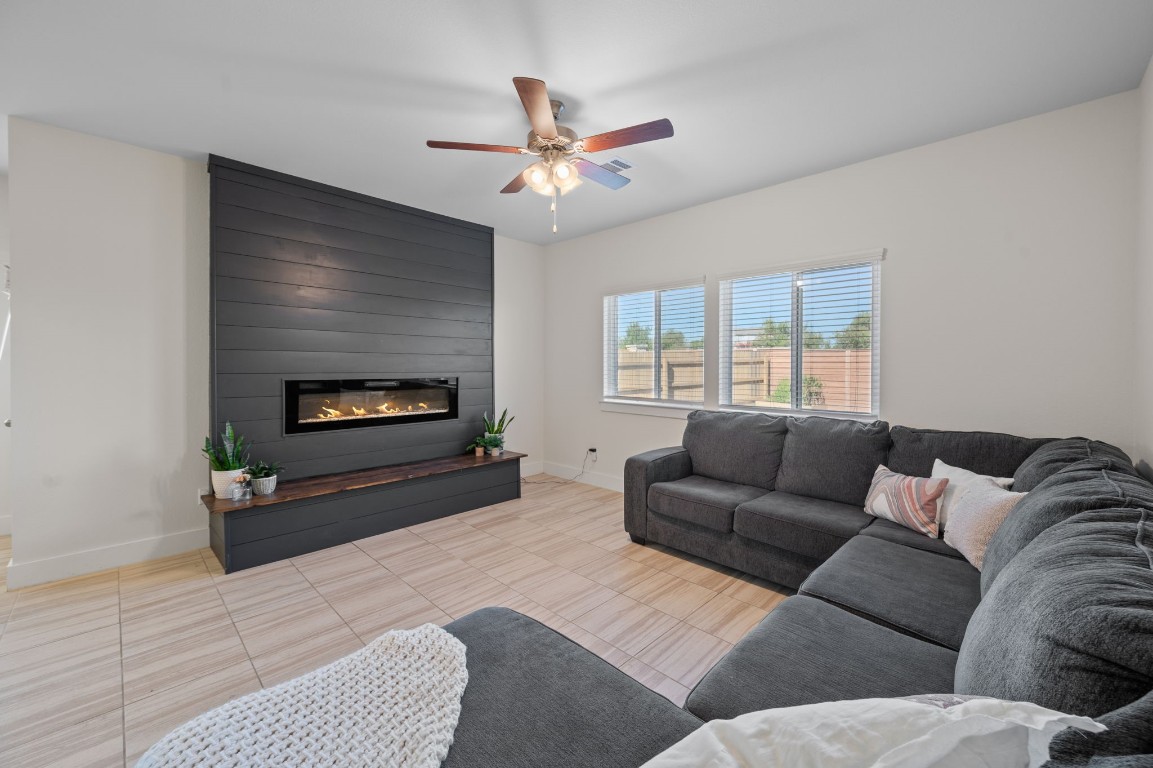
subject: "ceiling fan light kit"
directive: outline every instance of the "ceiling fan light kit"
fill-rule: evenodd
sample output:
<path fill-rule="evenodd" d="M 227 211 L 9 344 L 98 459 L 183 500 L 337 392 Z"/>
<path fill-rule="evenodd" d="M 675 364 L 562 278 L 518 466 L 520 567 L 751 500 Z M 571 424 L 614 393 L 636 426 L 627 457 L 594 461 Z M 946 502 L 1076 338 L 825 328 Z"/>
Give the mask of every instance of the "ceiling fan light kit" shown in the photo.
<path fill-rule="evenodd" d="M 436 148 L 511 153 L 536 156 L 540 158 L 502 188 L 501 193 L 515 193 L 527 186 L 536 193 L 550 197 L 553 216 L 553 232 L 557 233 L 556 218 L 556 200 L 582 184 L 582 176 L 611 189 L 619 189 L 631 181 L 617 172 L 575 156 L 669 137 L 673 135 L 673 126 L 667 118 L 581 139 L 570 129 L 555 122 L 565 109 L 563 102 L 549 99 L 544 81 L 531 78 L 517 77 L 512 79 L 532 127 L 525 148 L 510 146 L 428 140 L 427 146 Z"/>

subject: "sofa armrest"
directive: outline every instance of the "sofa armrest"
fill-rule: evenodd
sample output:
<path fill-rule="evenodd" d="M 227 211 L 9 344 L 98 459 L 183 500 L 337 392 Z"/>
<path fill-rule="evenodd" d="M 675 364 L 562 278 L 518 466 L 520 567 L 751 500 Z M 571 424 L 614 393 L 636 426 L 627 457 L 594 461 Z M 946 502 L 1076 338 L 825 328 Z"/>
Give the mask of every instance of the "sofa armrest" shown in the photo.
<path fill-rule="evenodd" d="M 634 538 L 647 539 L 647 495 L 649 487 L 654 483 L 681 479 L 689 476 L 693 472 L 688 452 L 685 448 L 679 446 L 652 450 L 626 459 L 624 475 L 624 527 Z"/>

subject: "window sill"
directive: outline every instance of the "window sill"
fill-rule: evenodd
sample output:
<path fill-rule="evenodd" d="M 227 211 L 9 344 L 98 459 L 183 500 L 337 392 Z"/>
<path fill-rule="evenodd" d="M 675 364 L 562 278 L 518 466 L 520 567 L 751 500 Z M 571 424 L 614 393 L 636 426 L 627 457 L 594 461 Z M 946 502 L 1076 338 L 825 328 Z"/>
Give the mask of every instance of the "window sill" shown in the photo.
<path fill-rule="evenodd" d="M 600 401 L 600 408 L 604 412 L 651 416 L 684 420 L 691 411 L 704 409 L 703 405 L 692 405 L 677 403 L 661 403 L 655 402 L 647 403 L 629 400 L 616 400 L 606 399 Z"/>
<path fill-rule="evenodd" d="M 829 411 L 805 410 L 763 408 L 751 406 L 720 405 L 717 410 L 728 412 L 761 413 L 770 415 L 789 416 L 801 418 L 813 416 L 854 421 L 865 423 L 876 421 L 880 418 L 878 414 L 865 414 Z"/>

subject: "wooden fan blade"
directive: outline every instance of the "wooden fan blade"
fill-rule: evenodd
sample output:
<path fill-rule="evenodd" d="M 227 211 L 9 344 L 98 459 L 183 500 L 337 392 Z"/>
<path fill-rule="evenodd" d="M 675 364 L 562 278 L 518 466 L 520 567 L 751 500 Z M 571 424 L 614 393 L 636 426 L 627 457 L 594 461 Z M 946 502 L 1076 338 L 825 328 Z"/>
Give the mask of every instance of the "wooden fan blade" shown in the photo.
<path fill-rule="evenodd" d="M 661 119 L 655 121 L 604 133 L 582 139 L 583 151 L 588 152 L 594 152 L 666 138 L 673 136 L 673 127 L 669 119 Z"/>
<path fill-rule="evenodd" d="M 440 141 L 429 140 L 426 143 L 428 147 L 437 148 L 510 153 L 522 153 L 522 148 L 512 146 Z"/>
<path fill-rule="evenodd" d="M 516 77 L 513 82 L 535 133 L 542 138 L 549 139 L 556 138 L 558 134 L 550 102 L 545 83 L 541 80 L 532 78 Z"/>
<path fill-rule="evenodd" d="M 526 182 L 522 174 L 518 174 L 514 179 L 509 182 L 505 187 L 500 190 L 501 194 L 510 193 L 517 193 L 526 186 Z"/>
<path fill-rule="evenodd" d="M 632 180 L 613 171 L 608 170 L 588 160 L 581 158 L 575 158 L 571 161 L 576 168 L 581 178 L 593 181 L 615 190 L 627 185 Z"/>

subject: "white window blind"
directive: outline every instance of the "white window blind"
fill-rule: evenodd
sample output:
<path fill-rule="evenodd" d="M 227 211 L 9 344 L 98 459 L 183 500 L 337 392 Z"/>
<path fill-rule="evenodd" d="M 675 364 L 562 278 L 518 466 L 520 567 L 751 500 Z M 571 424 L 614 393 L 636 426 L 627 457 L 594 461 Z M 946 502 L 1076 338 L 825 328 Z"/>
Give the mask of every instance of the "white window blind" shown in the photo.
<path fill-rule="evenodd" d="M 704 285 L 698 284 L 682 287 L 605 296 L 604 301 L 604 396 L 608 398 L 699 404 L 703 404 L 704 346 Z"/>
<path fill-rule="evenodd" d="M 869 415 L 877 414 L 879 383 L 879 313 L 880 261 L 880 256 L 852 263 L 720 281 L 721 331 L 720 366 L 720 403 L 727 406 Z"/>

